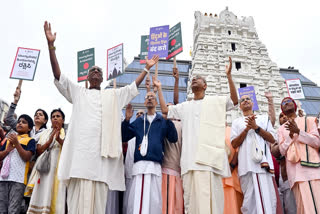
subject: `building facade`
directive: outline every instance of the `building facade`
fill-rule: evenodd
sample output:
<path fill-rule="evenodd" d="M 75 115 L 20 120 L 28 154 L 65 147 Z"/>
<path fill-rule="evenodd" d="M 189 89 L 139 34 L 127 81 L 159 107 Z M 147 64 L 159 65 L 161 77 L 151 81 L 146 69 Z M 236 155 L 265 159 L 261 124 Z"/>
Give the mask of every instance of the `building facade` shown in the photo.
<path fill-rule="evenodd" d="M 285 82 L 284 78 L 280 74 L 279 69 L 275 63 L 269 57 L 266 46 L 260 41 L 252 17 L 243 17 L 239 18 L 227 8 L 218 15 L 204 14 L 198 11 L 195 12 L 195 20 L 193 36 L 192 67 L 190 74 L 190 80 L 193 75 L 199 74 L 206 77 L 208 85 L 206 95 L 229 95 L 228 81 L 225 72 L 225 65 L 228 64 L 228 58 L 230 55 L 233 61 L 232 74 L 236 88 L 250 86 L 254 86 L 257 100 L 259 104 L 259 110 L 256 114 L 268 113 L 268 105 L 267 100 L 264 95 L 265 91 L 270 91 L 273 95 L 276 112 L 279 112 L 281 99 L 287 94 Z M 228 113 L 227 120 L 229 124 L 236 118 L 241 115 L 240 108 L 234 110 Z M 191 91 L 189 81 L 188 88 L 188 99 L 192 99 L 193 95 Z"/>

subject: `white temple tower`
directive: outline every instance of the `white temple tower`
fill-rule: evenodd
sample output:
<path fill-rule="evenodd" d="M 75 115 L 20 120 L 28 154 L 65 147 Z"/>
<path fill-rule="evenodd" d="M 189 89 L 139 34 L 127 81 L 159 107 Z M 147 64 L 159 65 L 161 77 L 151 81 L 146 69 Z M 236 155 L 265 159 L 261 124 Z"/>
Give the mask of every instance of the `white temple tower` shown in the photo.
<path fill-rule="evenodd" d="M 237 89 L 244 86 L 254 86 L 259 106 L 259 111 L 255 114 L 267 113 L 268 109 L 267 100 L 264 95 L 265 90 L 272 92 L 276 109 L 276 118 L 280 110 L 280 103 L 282 99 L 287 93 L 285 81 L 281 76 L 278 67 L 269 57 L 266 47 L 259 39 L 254 25 L 254 21 L 252 17 L 244 17 L 238 18 L 227 8 L 218 15 L 204 14 L 198 11 L 195 12 L 194 39 L 192 58 L 192 68 L 190 72 L 190 78 L 194 75 L 199 74 L 206 77 L 208 87 L 206 91 L 208 95 L 218 94 L 222 95 L 229 94 L 228 84 L 225 72 L 225 66 L 228 62 L 228 56 L 232 57 L 233 63 L 232 74 L 235 85 Z M 229 124 L 234 119 L 242 115 L 238 107 L 236 110 L 228 113 L 227 120 Z M 189 82 L 188 91 L 188 99 L 192 98 L 192 94 Z"/>

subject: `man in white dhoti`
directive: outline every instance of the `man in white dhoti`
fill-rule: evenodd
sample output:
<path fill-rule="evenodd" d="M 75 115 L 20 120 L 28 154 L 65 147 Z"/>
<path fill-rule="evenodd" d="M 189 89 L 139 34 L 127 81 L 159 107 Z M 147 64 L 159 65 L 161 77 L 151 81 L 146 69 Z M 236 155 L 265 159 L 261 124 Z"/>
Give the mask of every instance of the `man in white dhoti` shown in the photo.
<path fill-rule="evenodd" d="M 234 149 L 239 147 L 238 158 L 238 172 L 240 180 L 240 184 L 244 195 L 244 199 L 241 209 L 242 213 L 259 214 L 269 214 L 276 213 L 277 200 L 272 178 L 274 171 L 272 157 L 270 151 L 270 142 L 272 145 L 275 141 L 274 136 L 275 132 L 271 123 L 267 115 L 256 116 L 253 112 L 253 103 L 251 99 L 248 95 L 243 95 L 240 100 L 240 108 L 243 112 L 243 116 L 233 121 L 231 135 L 231 143 Z"/>
<path fill-rule="evenodd" d="M 44 28 L 49 48 L 50 59 L 53 72 L 55 79 L 55 84 L 59 91 L 69 102 L 73 104 L 73 110 L 68 129 L 68 133 L 61 154 L 58 170 L 58 178 L 61 182 L 68 183 L 67 194 L 68 213 L 76 214 L 105 213 L 108 189 L 123 191 L 125 190 L 124 172 L 121 136 L 121 109 L 135 97 L 138 93 L 137 87 L 142 81 L 149 70 L 158 60 L 157 55 L 150 60 L 147 60 L 145 69 L 131 85 L 118 89 L 101 90 L 100 86 L 103 80 L 101 68 L 94 66 L 89 70 L 88 77 L 90 87 L 87 89 L 73 83 L 65 76 L 61 74 L 58 62 L 56 56 L 54 42 L 56 38 L 56 34 L 52 34 L 50 24 L 45 22 Z"/>
<path fill-rule="evenodd" d="M 191 87 L 194 95 L 194 99 L 174 106 L 167 107 L 163 95 L 160 82 L 155 80 L 155 86 L 158 87 L 159 98 L 162 111 L 164 114 L 168 113 L 168 118 L 180 119 L 182 124 L 182 140 L 181 163 L 181 172 L 183 184 L 185 212 L 187 214 L 219 214 L 223 213 L 224 203 L 224 197 L 222 181 L 222 177 L 229 177 L 231 176 L 225 144 L 225 132 L 226 110 L 230 110 L 238 103 L 237 93 L 231 75 L 232 61 L 229 56 L 229 66 L 226 65 L 226 75 L 229 83 L 230 93 L 230 99 L 225 96 L 205 96 L 205 91 L 207 87 L 206 80 L 200 76 L 196 76 L 192 78 Z"/>

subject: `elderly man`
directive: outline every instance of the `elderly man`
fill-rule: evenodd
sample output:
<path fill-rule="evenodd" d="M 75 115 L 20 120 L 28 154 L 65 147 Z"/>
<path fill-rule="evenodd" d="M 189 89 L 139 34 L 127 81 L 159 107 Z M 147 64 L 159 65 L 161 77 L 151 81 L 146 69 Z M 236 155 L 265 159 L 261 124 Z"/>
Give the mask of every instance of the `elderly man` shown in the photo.
<path fill-rule="evenodd" d="M 238 160 L 238 172 L 240 179 L 240 183 L 244 196 L 243 203 L 241 209 L 242 213 L 258 214 L 267 213 L 276 213 L 277 200 L 272 177 L 274 171 L 272 158 L 269 147 L 269 143 L 274 143 L 275 141 L 273 135 L 275 134 L 271 123 L 267 115 L 263 116 L 255 116 L 252 109 L 253 107 L 253 103 L 251 99 L 248 95 L 243 95 L 240 100 L 240 108 L 243 113 L 243 117 L 238 118 L 232 122 L 231 143 L 234 149 L 239 147 Z"/>
<path fill-rule="evenodd" d="M 121 138 L 121 118 L 122 114 L 121 109 L 135 97 L 138 93 L 137 88 L 140 84 L 151 67 L 158 61 L 158 57 L 154 57 L 150 60 L 147 60 L 145 69 L 137 78 L 133 83 L 128 86 L 118 89 L 114 89 L 102 90 L 100 86 L 103 80 L 101 68 L 94 66 L 89 70 L 88 77 L 90 87 L 87 89 L 73 83 L 65 76 L 61 73 L 56 56 L 54 43 L 56 38 L 56 34 L 52 34 L 50 25 L 45 21 L 44 28 L 49 48 L 50 59 L 53 72 L 55 79 L 55 84 L 59 91 L 69 102 L 73 104 L 73 111 L 63 149 L 62 150 L 58 170 L 58 176 L 59 180 L 68 185 L 67 194 L 68 213 L 83 213 L 87 214 L 94 213 L 104 213 L 106 208 L 107 194 L 108 189 L 124 191 L 125 189 L 124 171 Z M 57 213 L 63 213 L 62 210 Z"/>
<path fill-rule="evenodd" d="M 184 193 L 185 214 L 194 214 L 203 213 L 208 214 L 223 213 L 224 201 L 224 197 L 222 181 L 222 177 L 228 177 L 231 175 L 227 155 L 225 148 L 225 132 L 226 110 L 232 109 L 238 102 L 236 90 L 231 75 L 232 61 L 229 56 L 229 66 L 226 65 L 226 74 L 229 84 L 231 100 L 224 96 L 204 96 L 207 86 L 205 78 L 198 76 L 192 77 L 191 87 L 195 99 L 167 108 L 163 95 L 160 82 L 155 80 L 155 84 L 158 88 L 161 108 L 163 113 L 168 114 L 168 118 L 180 119 L 182 124 L 182 139 L 181 164 L 181 171 Z"/>
<path fill-rule="evenodd" d="M 286 165 L 289 184 L 294 194 L 297 208 L 297 213 L 306 214 L 313 214 L 320 213 L 320 156 L 319 152 L 320 144 L 320 138 L 314 118 L 298 117 L 296 114 L 297 106 L 295 102 L 292 98 L 288 97 L 281 102 L 281 110 L 289 120 L 281 126 L 278 131 L 278 136 L 279 148 L 282 155 L 286 157 Z"/>
<path fill-rule="evenodd" d="M 163 146 L 165 137 L 169 142 L 173 143 L 177 142 L 177 131 L 172 121 L 164 119 L 161 115 L 156 113 L 156 108 L 157 102 L 155 92 L 147 92 L 145 99 L 145 105 L 147 109 L 146 116 L 137 118 L 133 123 L 129 123 L 133 113 L 131 105 L 128 105 L 126 111 L 126 119 L 122 123 L 122 140 L 127 141 L 136 136 L 136 142 L 134 154 L 134 164 L 132 170 L 132 185 L 129 195 L 128 208 L 127 213 L 134 214 L 162 214 L 161 185 L 161 165 L 163 158 L 164 146 Z"/>

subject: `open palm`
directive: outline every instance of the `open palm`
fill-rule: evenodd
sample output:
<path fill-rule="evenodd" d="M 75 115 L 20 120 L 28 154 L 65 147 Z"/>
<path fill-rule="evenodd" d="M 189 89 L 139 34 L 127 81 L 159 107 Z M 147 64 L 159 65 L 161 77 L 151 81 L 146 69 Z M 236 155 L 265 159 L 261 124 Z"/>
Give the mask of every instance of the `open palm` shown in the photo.
<path fill-rule="evenodd" d="M 50 45 L 50 43 L 54 43 L 54 42 L 56 38 L 56 33 L 52 34 L 51 28 L 51 24 L 46 21 L 45 20 L 44 29 L 47 40 Z"/>
<path fill-rule="evenodd" d="M 155 55 L 151 58 L 153 59 L 150 59 L 146 58 L 146 66 L 148 70 L 152 68 L 159 60 L 159 56 L 157 55 Z"/>

